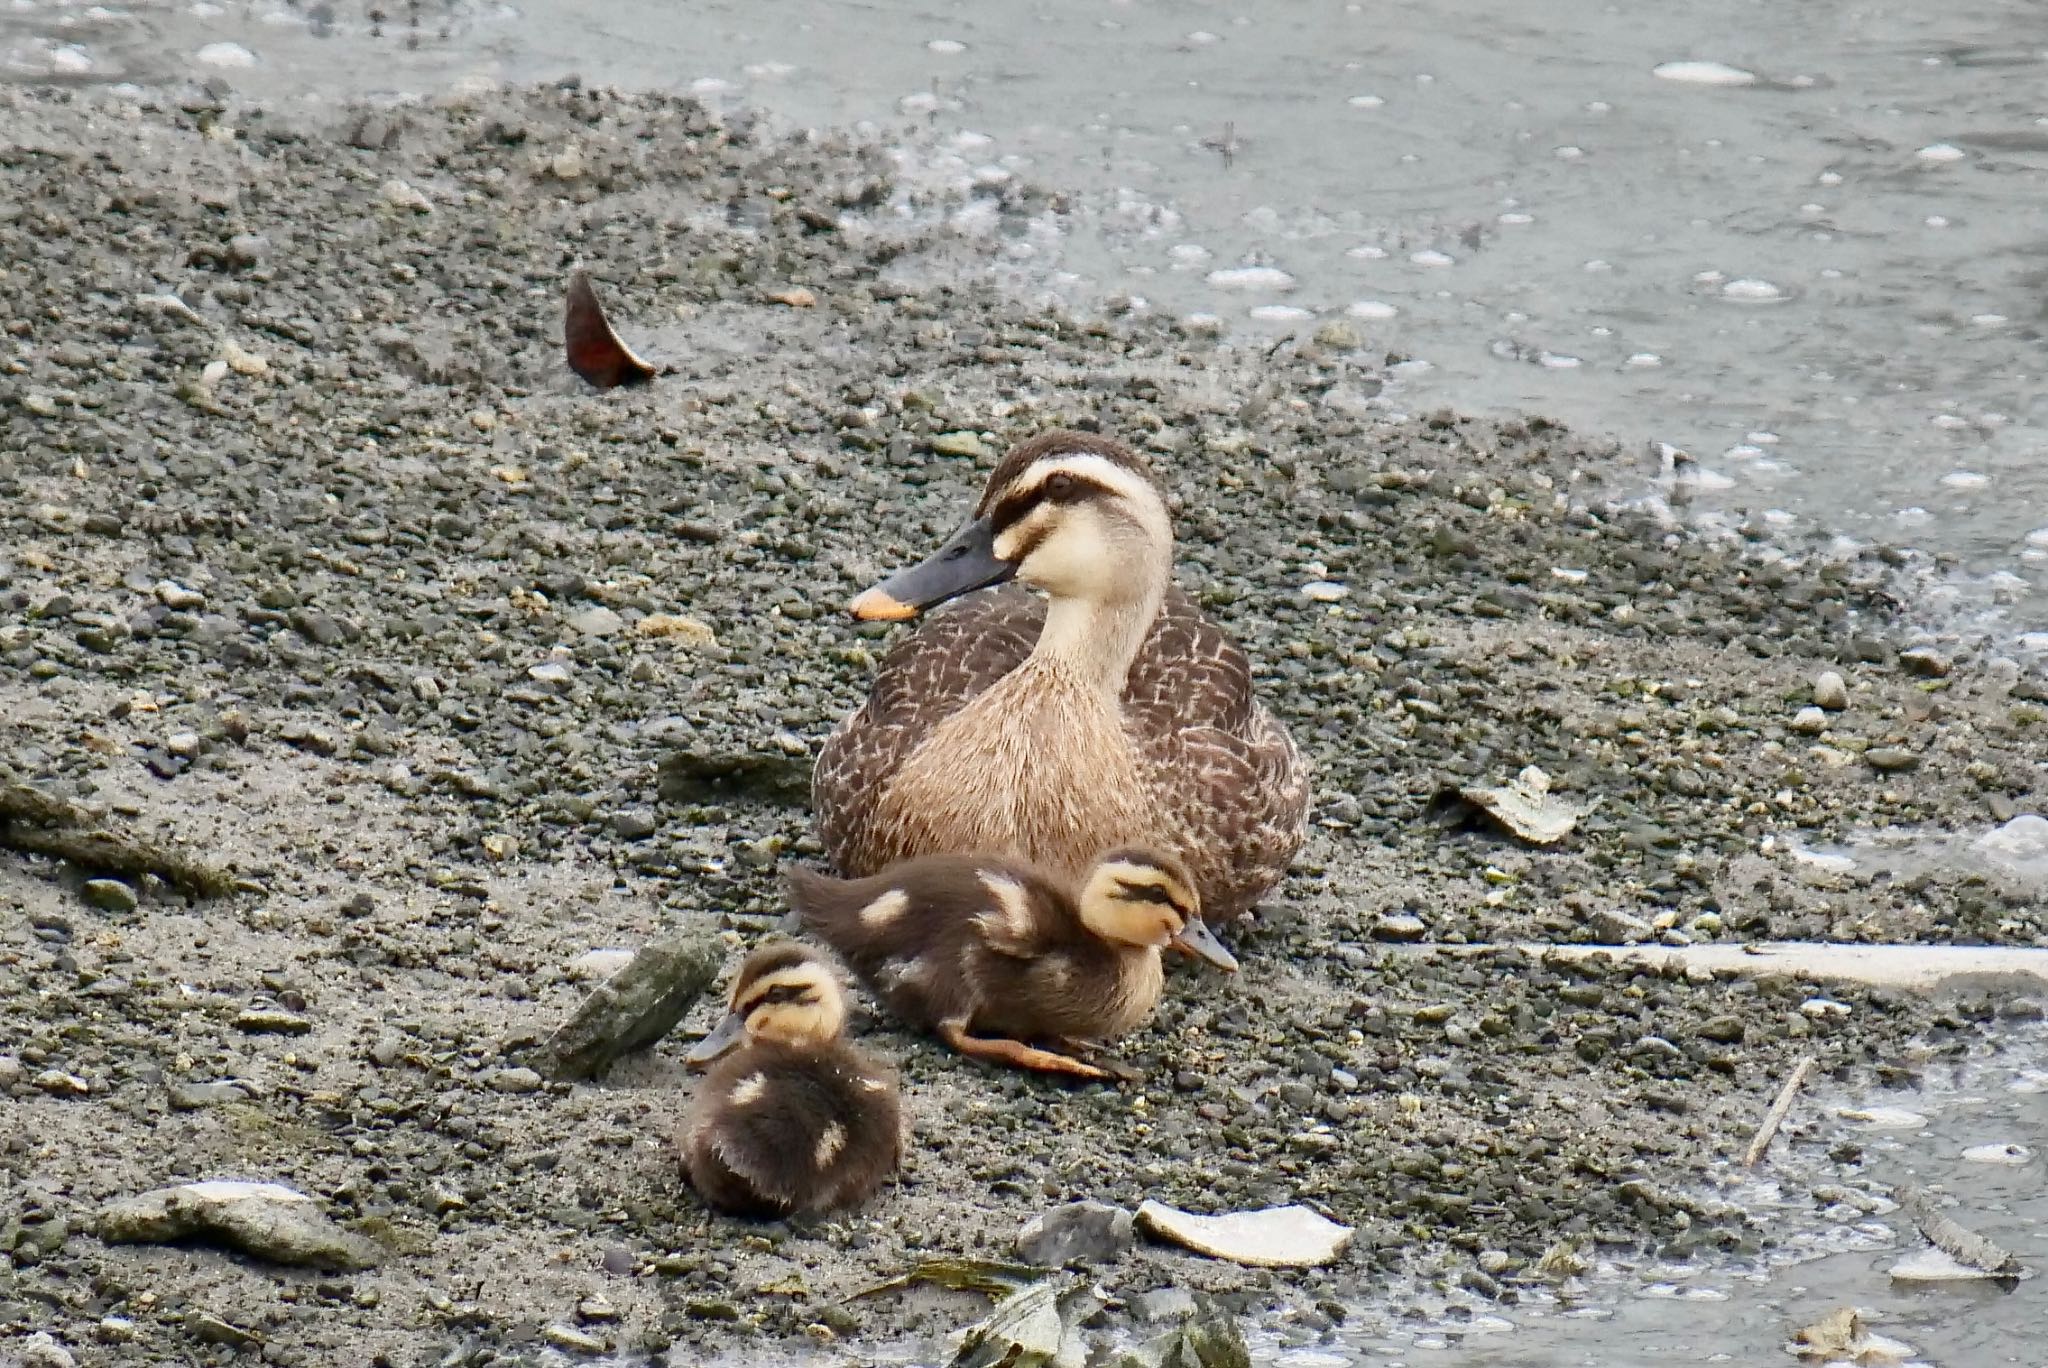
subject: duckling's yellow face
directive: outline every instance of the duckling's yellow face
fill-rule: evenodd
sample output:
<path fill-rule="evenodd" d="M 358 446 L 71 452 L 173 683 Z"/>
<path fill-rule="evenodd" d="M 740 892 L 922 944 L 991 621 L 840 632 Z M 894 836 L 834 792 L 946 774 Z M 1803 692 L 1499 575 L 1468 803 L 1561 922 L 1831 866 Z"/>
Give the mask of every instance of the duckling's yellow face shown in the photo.
<path fill-rule="evenodd" d="M 1144 948 L 1161 948 L 1175 943 L 1227 972 L 1236 972 L 1236 961 L 1201 921 L 1201 903 L 1191 874 L 1179 860 L 1159 852 L 1129 849 L 1110 852 L 1097 862 L 1078 899 L 1082 923 L 1106 940 Z"/>
<path fill-rule="evenodd" d="M 715 1030 L 688 1053 L 689 1064 L 704 1065 L 744 1040 L 770 1040 L 793 1045 L 820 1045 L 836 1039 L 843 1030 L 847 1010 L 837 980 L 825 963 L 810 948 L 790 942 L 767 946 L 755 952 L 742 967 L 730 993 L 728 1014 Z"/>
<path fill-rule="evenodd" d="M 1106 939 L 1137 946 L 1163 948 L 1181 934 L 1187 923 L 1199 917 L 1199 900 L 1191 884 L 1180 871 L 1158 857 L 1122 852 L 1097 864 L 1083 890 L 1079 908 L 1084 925 Z"/>

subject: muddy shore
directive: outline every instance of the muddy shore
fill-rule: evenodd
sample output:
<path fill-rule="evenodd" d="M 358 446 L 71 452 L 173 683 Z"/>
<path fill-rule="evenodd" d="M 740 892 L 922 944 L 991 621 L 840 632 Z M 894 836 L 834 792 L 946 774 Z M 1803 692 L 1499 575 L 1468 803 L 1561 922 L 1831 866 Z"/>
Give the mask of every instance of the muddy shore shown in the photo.
<path fill-rule="evenodd" d="M 1713 1191 L 1794 1060 L 1813 1053 L 1826 1087 L 1911 1082 L 1917 1062 L 1983 1046 L 1987 1024 L 2040 1006 L 1996 986 L 1945 997 L 1389 952 L 1389 940 L 2044 942 L 2048 901 L 2017 882 L 1952 870 L 1892 880 L 1799 858 L 1798 850 L 1883 826 L 1973 833 L 2042 807 L 2048 679 L 1895 626 L 1891 558 L 1699 543 L 1644 509 L 1637 443 L 1377 406 L 1385 350 L 1346 324 L 1267 353 L 1165 319 L 1061 317 L 979 286 L 977 265 L 1057 198 L 1014 182 L 955 193 L 900 184 L 883 152 L 831 137 L 776 139 L 681 101 L 557 89 L 314 120 L 243 107 L 229 94 L 0 93 L 0 774 L 103 809 L 124 829 L 222 862 L 263 890 L 197 902 L 154 884 L 88 904 L 73 868 L 0 850 L 0 1337 L 46 1332 L 80 1363 L 489 1363 L 597 1345 L 693 1362 L 767 1342 L 809 1353 L 942 1334 L 981 1313 L 970 1295 L 843 1296 L 931 1252 L 1004 1257 L 1026 1219 L 1072 1199 L 1223 1209 L 1302 1199 L 1359 1228 L 1345 1261 L 1308 1274 L 1257 1273 L 1144 1244 L 1099 1272 L 1112 1294 L 1205 1287 L 1303 1340 L 1408 1277 L 1482 1306 L 1571 1240 L 1614 1258 L 1741 1253 L 1773 1237 Z M 816 857 L 805 804 L 810 755 L 862 692 L 889 631 L 846 621 L 843 601 L 947 532 L 1004 443 L 1052 424 L 1098 425 L 1146 447 L 1179 502 L 1180 577 L 1242 641 L 1319 774 L 1311 845 L 1258 921 L 1227 932 L 1247 967 L 1236 982 L 1177 975 L 1157 1020 L 1124 1052 L 1145 1084 L 1078 1088 L 979 1069 L 873 1020 L 864 1039 L 902 1063 L 917 1137 L 899 1185 L 851 1218 L 756 1227 L 711 1217 L 684 1188 L 668 1142 L 688 1091 L 679 1036 L 588 1085 L 549 1085 L 524 1070 L 532 1047 L 585 993 L 578 957 L 714 918 L 740 943 L 774 922 L 780 863 Z M 105 1245 L 91 1231 L 104 1203 L 166 1183 L 222 1176 L 287 1183 L 387 1250 L 374 1271 L 319 1276 L 197 1246 Z M 1531 763 L 1592 812 L 1564 846 L 1541 852 L 1431 819 L 1443 783 L 1499 782 Z M 675 371 L 647 388 L 594 394 L 560 365 L 560 293 L 573 266 L 588 268 L 629 342 Z M 1794 1125 L 1803 1182 L 1856 1189 L 1861 1154 Z M 1825 670 L 1844 676 L 1847 706 L 1800 718 Z"/>

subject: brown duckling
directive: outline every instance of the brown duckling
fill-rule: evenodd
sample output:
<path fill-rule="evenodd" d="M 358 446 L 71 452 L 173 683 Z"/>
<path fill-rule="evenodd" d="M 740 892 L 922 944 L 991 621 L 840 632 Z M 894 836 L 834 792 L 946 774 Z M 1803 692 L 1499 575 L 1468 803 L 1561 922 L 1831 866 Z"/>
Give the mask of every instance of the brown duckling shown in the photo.
<path fill-rule="evenodd" d="M 771 1216 L 852 1206 L 868 1198 L 901 1162 L 902 1130 L 897 1082 L 893 1072 L 844 1040 L 845 1000 L 835 976 L 818 950 L 793 942 L 775 942 L 756 949 L 744 962 L 730 992 L 728 1016 L 686 1056 L 691 1067 L 710 1069 L 693 1100 L 690 1120 L 681 1143 L 689 1180 L 711 1205 L 735 1214 Z"/>
<path fill-rule="evenodd" d="M 1096 1041 L 1127 1033 L 1148 1019 L 1163 989 L 1162 949 L 1170 943 L 1183 946 L 1229 972 L 1237 964 L 1202 921 L 1194 880 L 1177 857 L 1128 847 L 1099 856 L 1087 872 L 1077 898 L 1047 874 L 1019 860 L 937 854 L 904 861 L 868 878 L 841 880 L 808 868 L 791 870 L 789 898 L 802 925 L 830 945 L 900 1020 L 934 1032 L 957 1052 L 1041 1071 L 1107 1079 L 1110 1071 L 1023 1041 L 1044 1038 L 1086 1053 Z"/>

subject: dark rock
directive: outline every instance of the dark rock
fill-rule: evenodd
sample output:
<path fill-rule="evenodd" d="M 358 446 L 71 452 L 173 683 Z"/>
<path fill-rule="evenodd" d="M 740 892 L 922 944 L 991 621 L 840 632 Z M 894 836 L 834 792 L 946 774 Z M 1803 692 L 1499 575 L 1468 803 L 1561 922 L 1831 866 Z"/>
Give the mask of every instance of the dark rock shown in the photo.
<path fill-rule="evenodd" d="M 1054 1208 L 1030 1220 L 1017 1235 L 1016 1246 L 1019 1256 L 1027 1263 L 1054 1268 L 1074 1262 L 1105 1262 L 1123 1255 L 1135 1242 L 1133 1215 L 1128 1210 L 1100 1202 L 1083 1201 Z"/>

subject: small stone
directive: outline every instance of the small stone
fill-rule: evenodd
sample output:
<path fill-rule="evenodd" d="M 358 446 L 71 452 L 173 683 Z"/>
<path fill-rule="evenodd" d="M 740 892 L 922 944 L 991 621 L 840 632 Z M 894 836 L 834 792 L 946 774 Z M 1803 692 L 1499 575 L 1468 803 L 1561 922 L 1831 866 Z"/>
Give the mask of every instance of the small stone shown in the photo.
<path fill-rule="evenodd" d="M 956 431 L 938 435 L 931 440 L 932 449 L 939 454 L 974 459 L 986 458 L 990 453 L 987 447 L 976 433 L 969 431 Z"/>
<path fill-rule="evenodd" d="M 247 1101 L 250 1095 L 242 1086 L 230 1081 L 207 1083 L 179 1083 L 171 1085 L 167 1090 L 168 1099 L 173 1109 L 183 1111 L 200 1110 L 225 1103 Z"/>
<path fill-rule="evenodd" d="M 652 836 L 658 828 L 658 820 L 652 809 L 634 808 L 620 811 L 613 816 L 613 827 L 616 835 L 625 840 L 639 840 Z"/>
<path fill-rule="evenodd" d="M 1347 585 L 1327 580 L 1318 580 L 1302 584 L 1300 591 L 1303 596 L 1314 602 L 1323 603 L 1335 603 L 1349 596 L 1350 590 Z"/>
<path fill-rule="evenodd" d="M 139 904 L 138 894 L 130 885 L 120 880 L 108 879 L 95 879 L 83 883 L 80 892 L 85 902 L 101 910 L 116 913 L 125 913 L 135 911 Z"/>
<path fill-rule="evenodd" d="M 255 1347 L 263 1343 L 260 1336 L 233 1324 L 211 1312 L 194 1311 L 187 1314 L 185 1324 L 186 1331 L 204 1343 L 223 1345 L 238 1349 Z"/>
<path fill-rule="evenodd" d="M 496 1070 L 486 1076 L 486 1082 L 491 1089 L 504 1093 L 521 1094 L 536 1092 L 544 1086 L 544 1081 L 540 1074 L 530 1068 L 516 1067 Z"/>
<path fill-rule="evenodd" d="M 1962 1153 L 1962 1158 L 1967 1162 L 2009 1166 L 2025 1165 L 2033 1158 L 2033 1152 L 2026 1146 L 2018 1143 L 2006 1142 L 1967 1147 Z"/>
<path fill-rule="evenodd" d="M 86 1096 L 91 1092 L 91 1086 L 87 1080 L 76 1075 L 58 1070 L 46 1070 L 35 1076 L 35 1085 L 43 1092 L 59 1096 Z"/>
<path fill-rule="evenodd" d="M 576 614 L 569 619 L 570 625 L 581 634 L 593 637 L 604 637 L 614 635 L 625 630 L 626 626 L 625 620 L 613 609 L 599 605 Z"/>
<path fill-rule="evenodd" d="M 634 951 L 617 948 L 601 948 L 588 951 L 569 963 L 566 970 L 568 977 L 576 981 L 602 981 L 610 978 L 631 963 L 634 957 Z"/>
<path fill-rule="evenodd" d="M 1864 759 L 1871 767 L 1882 772 L 1908 771 L 1917 768 L 1920 762 L 1919 756 L 1912 751 L 1899 747 L 1872 747 L 1864 753 Z"/>
<path fill-rule="evenodd" d="M 1818 706 L 1807 706 L 1797 710 L 1790 724 L 1792 731 L 1806 735 L 1815 735 L 1825 731 L 1828 725 L 1826 713 Z"/>
<path fill-rule="evenodd" d="M 1394 942 L 1407 942 L 1421 939 L 1427 933 L 1427 926 L 1421 917 L 1405 912 L 1382 915 L 1375 925 L 1373 933 L 1376 939 Z"/>
<path fill-rule="evenodd" d="M 243 233 L 232 236 L 227 245 L 227 258 L 232 265 L 245 268 L 261 265 L 270 254 L 272 245 L 269 237 L 260 233 Z"/>
<path fill-rule="evenodd" d="M 666 614 L 651 614 L 636 622 L 634 632 L 640 636 L 671 639 L 682 645 L 699 648 L 707 648 L 717 645 L 714 630 L 706 624 L 685 616 Z"/>
<path fill-rule="evenodd" d="M 542 1329 L 542 1337 L 556 1347 L 577 1353 L 596 1354 L 604 1353 L 609 1346 L 604 1339 L 558 1323 L 551 1323 Z"/>
<path fill-rule="evenodd" d="M 280 1184 L 217 1180 L 158 1189 L 112 1203 L 98 1214 L 97 1233 L 109 1242 L 166 1243 L 194 1236 L 209 1236 L 249 1254 L 275 1262 L 344 1271 L 368 1268 L 381 1259 L 381 1249 L 373 1242 L 343 1229 L 321 1214 L 314 1199 Z"/>
<path fill-rule="evenodd" d="M 223 359 L 234 373 L 246 376 L 260 376 L 268 373 L 269 365 L 265 358 L 244 349 L 231 339 L 223 341 Z"/>
<path fill-rule="evenodd" d="M 155 595 L 166 607 L 176 611 L 192 611 L 202 608 L 206 603 L 205 595 L 167 579 L 158 582 L 154 587 Z"/>
<path fill-rule="evenodd" d="M 621 1246 L 612 1246 L 605 1250 L 601 1259 L 601 1265 L 604 1271 L 615 1276 L 630 1276 L 637 1268 L 637 1260 L 631 1250 Z"/>
<path fill-rule="evenodd" d="M 518 854 L 519 846 L 516 838 L 504 833 L 490 833 L 483 836 L 480 843 L 485 853 L 490 859 L 501 862 L 514 858 Z"/>
<path fill-rule="evenodd" d="M 1949 659 L 1934 648 L 1922 646 L 1899 653 L 1898 662 L 1901 667 L 1911 673 L 1929 678 L 1944 678 L 1951 672 L 1952 665 Z"/>
<path fill-rule="evenodd" d="M 573 681 L 573 671 L 568 662 L 560 660 L 549 660 L 529 668 L 527 672 L 531 679 L 558 692 L 566 691 Z"/>
<path fill-rule="evenodd" d="M 1134 1217 L 1123 1208 L 1099 1202 L 1083 1201 L 1056 1207 L 1030 1220 L 1018 1234 L 1015 1247 L 1023 1261 L 1042 1267 L 1060 1267 L 1072 1262 L 1104 1262 L 1120 1256 L 1134 1244 Z"/>
<path fill-rule="evenodd" d="M 1591 927 L 1604 941 L 1615 944 L 1632 943 L 1646 938 L 1653 934 L 1654 929 L 1648 921 L 1618 909 L 1604 908 L 1593 913 L 1590 919 Z"/>
<path fill-rule="evenodd" d="M 594 1293 L 580 1300 L 577 1307 L 578 1318 L 585 1323 L 597 1323 L 617 1321 L 621 1314 L 618 1308 L 601 1294 Z"/>
<path fill-rule="evenodd" d="M 1137 1319 L 1150 1323 L 1182 1320 L 1192 1315 L 1197 1307 L 1192 1293 L 1182 1287 L 1166 1287 L 1139 1294 L 1130 1299 L 1131 1311 Z"/>
<path fill-rule="evenodd" d="M 1317 344 L 1337 350 L 1350 350 L 1361 346 L 1361 338 L 1356 329 L 1344 322 L 1333 320 L 1320 325 L 1313 337 Z"/>
<path fill-rule="evenodd" d="M 422 192 L 403 179 L 392 179 L 383 184 L 380 193 L 385 202 L 395 208 L 405 209 L 420 213 L 432 212 L 432 201 Z"/>
<path fill-rule="evenodd" d="M 47 1332 L 39 1332 L 10 1348 L 11 1358 L 7 1361 L 16 1368 L 75 1368 L 75 1358 Z"/>
<path fill-rule="evenodd" d="M 816 306 L 817 298 L 814 292 L 805 287 L 795 287 L 788 289 L 772 292 L 767 295 L 768 301 L 794 308 L 810 308 Z"/>
<path fill-rule="evenodd" d="M 1849 1005 L 1835 1000 L 1820 998 L 1811 998 L 1802 1003 L 1800 1009 L 1803 1015 L 1815 1020 L 1837 1020 L 1847 1018 L 1851 1012 Z"/>
<path fill-rule="evenodd" d="M 498 424 L 498 420 L 495 414 L 489 410 L 479 410 L 471 411 L 468 417 L 469 422 L 477 431 L 487 433 L 495 430 Z"/>
<path fill-rule="evenodd" d="M 22 396 L 20 400 L 21 405 L 33 414 L 42 417 L 55 418 L 60 411 L 56 400 L 46 393 L 31 390 Z"/>
<path fill-rule="evenodd" d="M 580 178 L 584 174 L 586 167 L 585 159 L 580 147 L 572 144 L 555 155 L 550 161 L 549 170 L 555 178 L 563 180 L 572 180 Z"/>
<path fill-rule="evenodd" d="M 312 1024 L 308 1018 L 274 1007 L 247 1009 L 238 1014 L 233 1023 L 239 1030 L 254 1034 L 273 1034 L 302 1035 L 311 1032 Z"/>
<path fill-rule="evenodd" d="M 1849 706 L 1849 695 L 1846 682 L 1840 673 L 1831 670 L 1822 672 L 1814 679 L 1812 687 L 1812 701 L 1815 706 L 1830 711 L 1843 711 Z"/>

